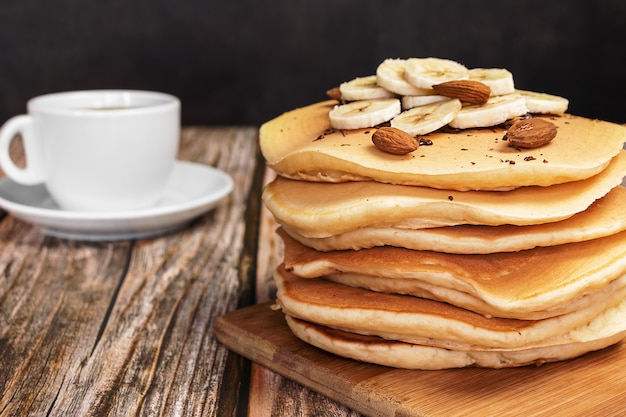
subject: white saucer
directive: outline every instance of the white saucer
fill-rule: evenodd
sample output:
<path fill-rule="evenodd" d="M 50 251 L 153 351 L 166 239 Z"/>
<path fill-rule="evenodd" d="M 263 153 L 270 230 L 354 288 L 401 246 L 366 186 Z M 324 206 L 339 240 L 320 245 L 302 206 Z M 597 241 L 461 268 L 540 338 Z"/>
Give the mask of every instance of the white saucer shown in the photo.
<path fill-rule="evenodd" d="M 0 180 L 0 206 L 17 218 L 39 227 L 44 234 L 65 238 L 96 241 L 101 240 L 124 240 L 142 238 L 158 235 L 181 228 L 193 219 L 213 208 L 233 190 L 233 181 L 230 176 L 222 171 L 212 167 L 196 163 L 177 161 L 168 186 L 163 198 L 157 205 L 145 209 L 120 212 L 86 212 L 66 211 L 59 208 L 49 195 L 44 185 L 26 186 L 17 183 L 7 178 Z"/>

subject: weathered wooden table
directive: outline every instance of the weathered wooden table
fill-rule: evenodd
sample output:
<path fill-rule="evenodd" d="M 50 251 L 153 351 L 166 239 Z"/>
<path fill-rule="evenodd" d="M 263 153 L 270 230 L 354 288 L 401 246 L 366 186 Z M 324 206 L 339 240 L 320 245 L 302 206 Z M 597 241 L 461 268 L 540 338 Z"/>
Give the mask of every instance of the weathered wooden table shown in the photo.
<path fill-rule="evenodd" d="M 198 218 L 188 227 L 178 232 L 145 240 L 94 243 L 67 240 L 44 236 L 36 228 L 0 211 L 0 416 L 246 416 L 336 416 L 357 414 L 334 402 L 228 351 L 213 336 L 213 321 L 224 313 L 246 305 L 271 299 L 273 294 L 271 275 L 278 249 L 267 238 L 259 246 L 259 236 L 271 233 L 273 225 L 261 206 L 260 197 L 265 174 L 257 143 L 257 129 L 253 127 L 188 127 L 183 130 L 179 158 L 215 166 L 231 175 L 235 183 L 234 192 L 214 210 Z"/>

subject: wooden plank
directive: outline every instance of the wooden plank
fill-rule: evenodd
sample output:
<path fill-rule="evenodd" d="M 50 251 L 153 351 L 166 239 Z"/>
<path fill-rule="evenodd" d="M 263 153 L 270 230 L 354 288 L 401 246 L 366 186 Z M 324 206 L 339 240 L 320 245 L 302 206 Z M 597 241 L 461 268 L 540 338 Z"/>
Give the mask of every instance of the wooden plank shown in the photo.
<path fill-rule="evenodd" d="M 547 416 L 554 417 L 626 415 L 626 398 L 623 394 L 626 378 L 626 346 L 622 344 L 572 360 L 544 365 L 509 369 L 486 369 L 472 368 L 436 371 L 403 370 L 362 363 L 339 357 L 311 346 L 294 337 L 286 325 L 281 312 L 271 310 L 271 302 L 248 307 L 222 316 L 216 321 L 215 332 L 219 340 L 233 350 L 270 369 L 366 415 L 373 416 L 417 416 L 426 417 L 484 415 L 511 416 Z"/>
<path fill-rule="evenodd" d="M 70 365 L 80 364 L 94 347 L 109 306 L 109 300 L 114 296 L 119 279 L 119 264 L 125 264 L 130 252 L 129 242 L 110 244 L 93 244 L 87 245 L 45 238 L 29 226 L 7 217 L 0 225 L 0 267 L 5 272 L 0 298 L 0 361 L 2 365 L 0 376 L 0 415 L 7 416 L 46 413 L 55 400 Z"/>
<path fill-rule="evenodd" d="M 132 242 L 100 243 L 75 242 L 43 236 L 29 225 L 6 216 L 0 222 L 0 269 L 3 273 L 0 283 L 0 416 L 38 415 L 61 416 L 105 415 L 110 416 L 149 415 L 197 416 L 236 412 L 234 408 L 218 410 L 218 404 L 239 404 L 239 389 L 247 384 L 242 368 L 227 369 L 228 358 L 234 356 L 213 338 L 212 329 L 215 318 L 239 306 L 251 286 L 250 261 L 257 249 L 246 242 L 246 217 L 257 218 L 249 210 L 257 163 L 256 128 L 188 128 L 183 131 L 180 158 L 213 165 L 231 174 L 236 185 L 232 195 L 214 210 L 196 220 L 185 230 L 156 238 Z M 226 390 L 233 397 L 229 400 L 217 398 Z"/>

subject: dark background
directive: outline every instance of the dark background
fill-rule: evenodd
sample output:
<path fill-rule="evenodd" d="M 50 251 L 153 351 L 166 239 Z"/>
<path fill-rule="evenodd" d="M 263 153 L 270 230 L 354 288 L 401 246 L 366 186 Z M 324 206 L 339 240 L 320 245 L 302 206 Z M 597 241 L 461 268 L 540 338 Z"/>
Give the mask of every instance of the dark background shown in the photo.
<path fill-rule="evenodd" d="M 371 75 L 383 59 L 432 56 L 455 59 L 470 67 L 506 67 L 514 73 L 516 87 L 559 94 L 570 99 L 570 113 L 622 123 L 626 122 L 626 63 L 626 0 L 577 1 L 531 0 L 512 1 L 326 0 L 311 1 L 195 0 L 0 0 L 0 122 L 25 110 L 25 101 L 35 95 L 64 90 L 98 88 L 128 88 L 162 90 L 179 96 L 183 104 L 183 124 L 258 124 L 292 108 L 324 99 L 326 89 L 356 76 Z"/>

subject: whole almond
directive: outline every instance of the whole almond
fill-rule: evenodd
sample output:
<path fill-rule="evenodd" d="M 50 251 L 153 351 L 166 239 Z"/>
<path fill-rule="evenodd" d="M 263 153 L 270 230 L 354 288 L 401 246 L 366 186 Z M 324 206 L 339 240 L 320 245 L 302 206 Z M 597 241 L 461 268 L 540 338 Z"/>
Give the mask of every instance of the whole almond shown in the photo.
<path fill-rule="evenodd" d="M 437 94 L 452 98 L 456 98 L 464 102 L 472 104 L 485 104 L 491 95 L 491 90 L 489 86 L 480 82 L 472 80 L 455 80 L 433 85 L 433 88 Z"/>
<path fill-rule="evenodd" d="M 516 121 L 510 126 L 505 135 L 506 140 L 508 140 L 509 146 L 523 148 L 534 148 L 542 146 L 550 142 L 557 135 L 557 128 L 553 123 L 541 118 L 529 118 Z"/>
<path fill-rule="evenodd" d="M 372 141 L 377 148 L 384 152 L 399 155 L 404 155 L 413 152 L 419 147 L 419 143 L 417 139 L 405 131 L 391 127 L 382 127 L 375 131 L 372 136 Z"/>

